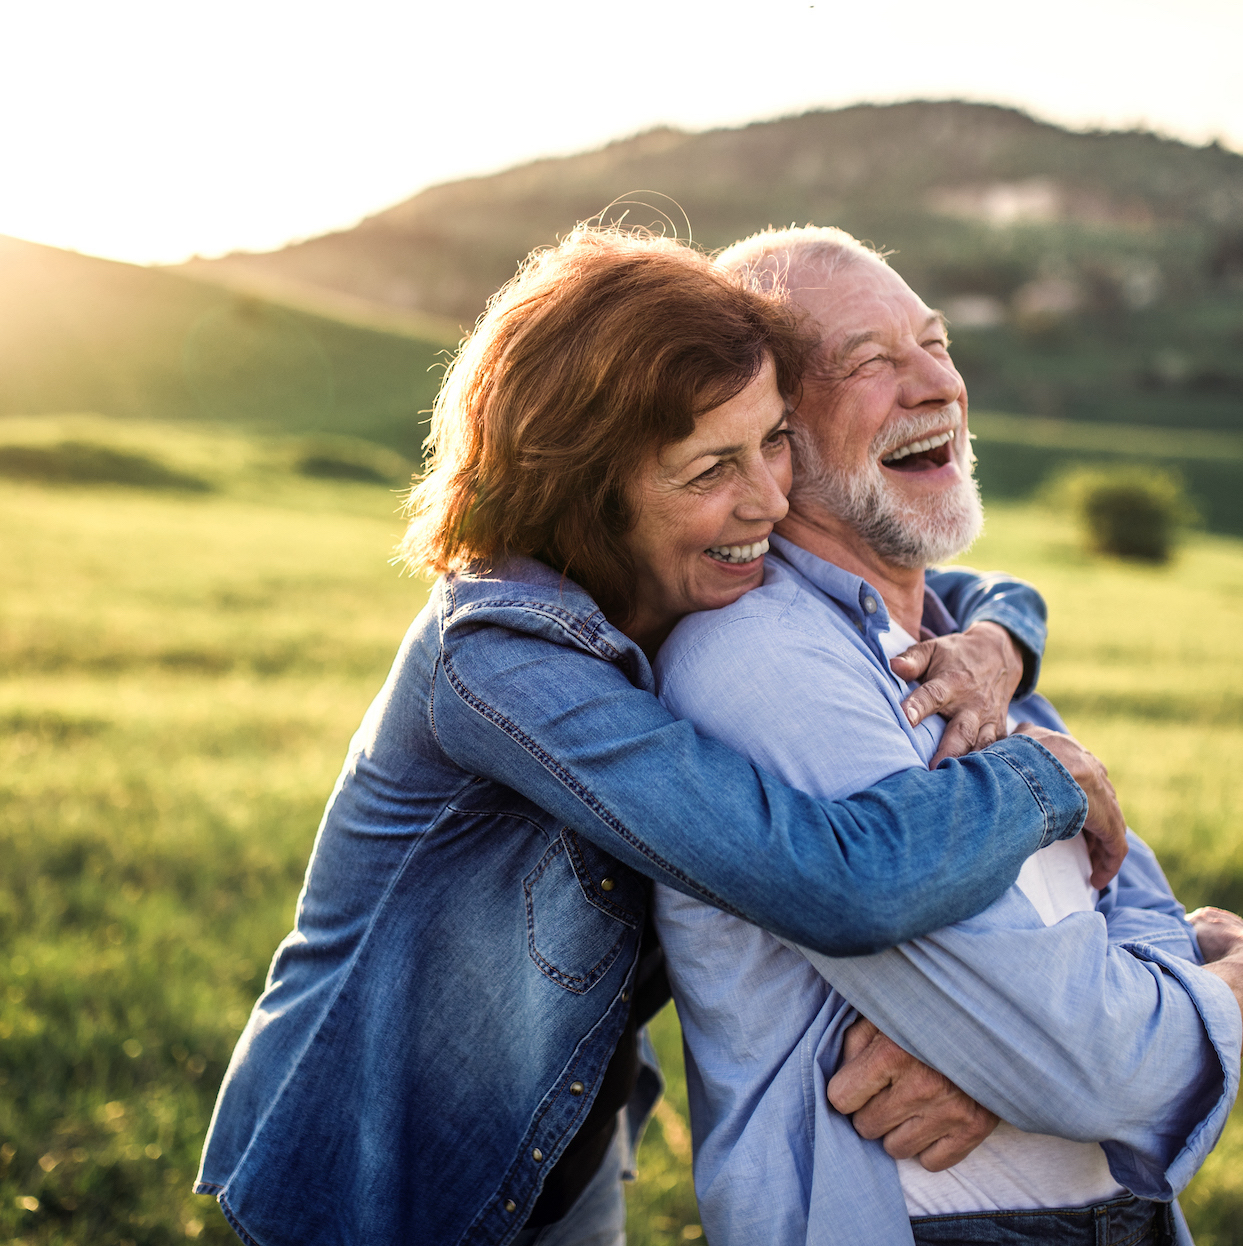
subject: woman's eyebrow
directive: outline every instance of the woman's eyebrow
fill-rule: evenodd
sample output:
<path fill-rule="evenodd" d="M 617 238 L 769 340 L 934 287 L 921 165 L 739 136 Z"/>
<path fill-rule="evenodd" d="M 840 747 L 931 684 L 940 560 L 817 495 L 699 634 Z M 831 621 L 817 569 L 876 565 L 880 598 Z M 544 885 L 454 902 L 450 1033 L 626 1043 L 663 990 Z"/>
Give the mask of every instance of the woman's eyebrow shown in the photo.
<path fill-rule="evenodd" d="M 743 444 L 707 449 L 697 452 L 692 459 L 688 461 L 688 465 L 702 457 L 727 457 L 737 454 L 746 448 Z M 787 404 L 781 414 L 764 434 L 765 441 L 772 436 L 790 417 L 793 413 L 791 408 Z"/>

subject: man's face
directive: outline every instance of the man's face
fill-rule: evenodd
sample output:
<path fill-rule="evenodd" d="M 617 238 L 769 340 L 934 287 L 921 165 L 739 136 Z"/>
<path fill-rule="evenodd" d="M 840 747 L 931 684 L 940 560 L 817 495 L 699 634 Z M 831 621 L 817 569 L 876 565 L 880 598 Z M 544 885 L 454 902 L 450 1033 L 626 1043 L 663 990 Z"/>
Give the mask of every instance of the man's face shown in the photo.
<path fill-rule="evenodd" d="M 820 506 L 855 529 L 878 554 L 898 566 L 923 567 L 962 551 L 978 534 L 982 518 L 967 432 L 965 387 L 950 358 L 944 322 L 891 269 L 877 262 L 859 260 L 825 281 L 811 269 L 791 275 L 792 296 L 819 324 L 823 345 L 804 379 L 803 397 L 798 409 L 797 470 L 792 502 L 802 506 Z"/>

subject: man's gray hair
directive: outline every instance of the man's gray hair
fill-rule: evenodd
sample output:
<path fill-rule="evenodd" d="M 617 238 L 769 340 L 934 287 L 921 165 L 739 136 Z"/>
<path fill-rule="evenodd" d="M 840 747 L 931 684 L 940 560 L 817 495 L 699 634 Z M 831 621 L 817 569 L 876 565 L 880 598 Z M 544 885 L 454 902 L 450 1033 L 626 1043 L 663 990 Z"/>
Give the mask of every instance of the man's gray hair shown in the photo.
<path fill-rule="evenodd" d="M 800 277 L 798 287 L 806 287 L 806 275 L 827 283 L 843 268 L 864 261 L 886 264 L 885 254 L 858 240 L 841 228 L 810 226 L 800 228 L 766 229 L 732 245 L 717 257 L 716 264 L 741 278 L 748 287 L 763 293 L 781 295 L 789 290 L 789 274 L 796 271 Z"/>

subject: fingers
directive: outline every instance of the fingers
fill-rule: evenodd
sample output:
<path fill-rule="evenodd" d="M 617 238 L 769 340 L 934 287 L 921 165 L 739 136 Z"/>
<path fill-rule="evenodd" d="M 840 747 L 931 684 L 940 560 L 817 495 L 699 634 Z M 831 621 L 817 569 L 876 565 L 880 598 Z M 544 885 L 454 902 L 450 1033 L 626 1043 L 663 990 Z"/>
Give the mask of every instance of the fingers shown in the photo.
<path fill-rule="evenodd" d="M 1128 851 L 1125 819 L 1104 765 L 1071 736 L 1023 723 L 1015 731 L 1030 735 L 1036 739 L 1058 759 L 1084 791 L 1089 806 L 1083 830 L 1092 864 L 1091 885 L 1099 889 L 1107 885 L 1116 875 Z"/>
<path fill-rule="evenodd" d="M 921 679 L 925 676 L 937 645 L 935 641 L 924 641 L 913 646 L 891 660 L 890 666 L 900 678 L 909 682 Z"/>
<path fill-rule="evenodd" d="M 1124 833 L 1120 838 L 1112 833 L 1106 836 L 1099 835 L 1085 828 L 1084 835 L 1092 867 L 1090 878 L 1090 885 L 1098 890 L 1107 886 L 1118 874 L 1129 850 Z"/>
<path fill-rule="evenodd" d="M 1198 944 L 1205 962 L 1210 963 L 1237 952 L 1243 944 L 1243 919 L 1233 913 L 1210 906 L 1200 908 L 1186 916 L 1195 931 Z"/>
<path fill-rule="evenodd" d="M 844 1036 L 842 1051 L 839 1063 L 840 1067 L 855 1059 L 864 1052 L 879 1032 L 876 1026 L 865 1017 L 860 1017 L 849 1026 Z"/>
<path fill-rule="evenodd" d="M 978 1104 L 975 1118 L 964 1129 L 945 1134 L 919 1153 L 918 1157 L 922 1167 L 931 1172 L 943 1171 L 959 1163 L 986 1139 L 999 1124 L 999 1118 Z"/>
<path fill-rule="evenodd" d="M 906 681 L 921 680 L 922 684 L 903 701 L 903 710 L 913 727 L 937 712 L 947 719 L 950 728 L 933 760 L 933 767 L 948 756 L 959 756 L 973 749 L 985 747 L 1006 734 L 1005 725 L 1008 706 L 1022 672 L 1022 660 L 1010 635 L 997 624 L 976 624 L 966 633 L 949 635 L 915 645 L 890 662 L 895 674 Z"/>
<path fill-rule="evenodd" d="M 1126 822 L 1112 785 L 1109 781 L 1103 766 L 1097 763 L 1097 772 L 1090 786 L 1081 783 L 1088 797 L 1089 809 L 1084 828 L 1085 838 L 1093 868 L 1090 880 L 1092 886 L 1099 889 L 1105 887 L 1117 874 L 1129 850 L 1126 838 Z"/>
<path fill-rule="evenodd" d="M 969 752 L 984 749 L 1007 734 L 1004 722 L 981 719 L 973 710 L 965 709 L 949 720 L 936 752 L 929 763 L 929 769 L 935 769 L 944 758 L 962 756 Z"/>
<path fill-rule="evenodd" d="M 853 1115 L 889 1086 L 895 1074 L 895 1061 L 885 1044 L 897 1051 L 907 1060 L 911 1058 L 886 1039 L 880 1044 L 873 1039 L 861 1053 L 840 1066 L 828 1083 L 827 1096 L 832 1106 L 843 1115 Z"/>
<path fill-rule="evenodd" d="M 912 726 L 916 726 L 929 716 L 949 706 L 954 699 L 954 693 L 945 682 L 938 680 L 929 680 L 914 690 L 902 703 L 903 710 Z"/>

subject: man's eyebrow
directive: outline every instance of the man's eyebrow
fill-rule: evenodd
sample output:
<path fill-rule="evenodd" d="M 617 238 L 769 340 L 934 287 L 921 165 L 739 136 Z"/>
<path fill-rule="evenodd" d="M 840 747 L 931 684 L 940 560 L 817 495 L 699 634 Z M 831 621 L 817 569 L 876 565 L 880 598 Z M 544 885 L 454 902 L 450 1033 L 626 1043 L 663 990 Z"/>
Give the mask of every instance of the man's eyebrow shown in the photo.
<path fill-rule="evenodd" d="M 852 335 L 839 344 L 828 352 L 827 361 L 831 367 L 836 366 L 846 359 L 857 347 L 871 341 L 875 341 L 879 336 L 878 332 L 871 330 Z"/>
<path fill-rule="evenodd" d="M 948 333 L 948 320 L 946 316 L 942 311 L 934 309 L 926 320 L 922 331 L 925 332 L 935 324 L 938 324 L 944 332 Z"/>

